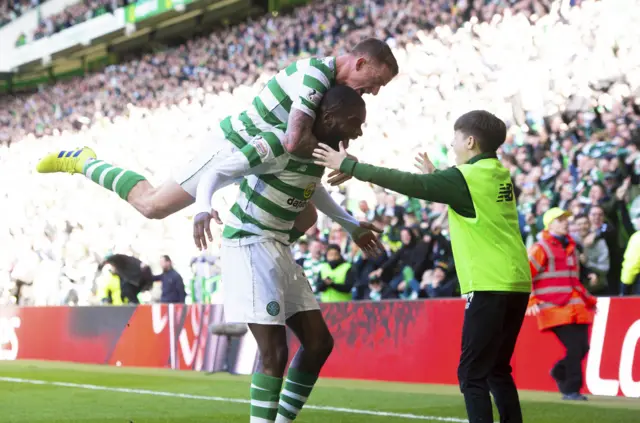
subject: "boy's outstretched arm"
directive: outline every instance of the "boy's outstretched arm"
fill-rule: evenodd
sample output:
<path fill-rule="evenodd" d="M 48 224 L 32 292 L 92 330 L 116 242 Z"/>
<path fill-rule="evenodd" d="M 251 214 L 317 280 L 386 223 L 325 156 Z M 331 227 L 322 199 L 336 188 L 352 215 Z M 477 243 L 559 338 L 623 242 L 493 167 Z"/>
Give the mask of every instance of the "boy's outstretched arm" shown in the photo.
<path fill-rule="evenodd" d="M 468 187 L 461 172 L 454 167 L 430 174 L 418 174 L 364 164 L 348 159 L 343 149 L 336 151 L 322 144 L 314 152 L 316 163 L 340 171 L 357 179 L 377 185 L 411 197 L 449 205 L 457 212 L 466 217 L 475 217 L 475 211 Z"/>

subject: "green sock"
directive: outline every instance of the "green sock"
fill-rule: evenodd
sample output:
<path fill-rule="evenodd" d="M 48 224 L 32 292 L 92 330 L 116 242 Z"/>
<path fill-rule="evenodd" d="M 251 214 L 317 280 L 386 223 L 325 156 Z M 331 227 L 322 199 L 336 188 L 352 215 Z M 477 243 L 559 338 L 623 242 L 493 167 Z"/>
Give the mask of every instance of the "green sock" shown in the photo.
<path fill-rule="evenodd" d="M 298 371 L 293 368 L 289 368 L 282 392 L 280 396 L 280 400 L 278 410 L 278 415 L 275 423 L 289 423 L 296 419 L 301 410 L 308 399 L 315 384 L 319 376 Z"/>
<path fill-rule="evenodd" d="M 86 177 L 105 188 L 114 192 L 126 201 L 129 193 L 137 183 L 147 179 L 142 176 L 134 172 L 113 166 L 101 160 L 88 160 L 84 167 L 83 172 Z"/>
<path fill-rule="evenodd" d="M 251 397 L 251 414 L 250 423 L 274 423 L 278 412 L 278 400 L 283 380 L 282 378 L 277 378 L 258 373 L 253 374 L 250 393 Z"/>

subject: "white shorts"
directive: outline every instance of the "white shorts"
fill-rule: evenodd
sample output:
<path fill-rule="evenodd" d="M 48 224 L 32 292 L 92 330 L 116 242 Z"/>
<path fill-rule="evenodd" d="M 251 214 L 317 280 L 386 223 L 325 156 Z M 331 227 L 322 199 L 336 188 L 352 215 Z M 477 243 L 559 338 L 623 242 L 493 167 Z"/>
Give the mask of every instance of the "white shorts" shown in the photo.
<path fill-rule="evenodd" d="M 305 276 L 302 267 L 295 262 L 289 246 L 273 241 L 267 240 L 246 245 L 240 245 L 240 241 L 224 239 L 221 251 L 222 269 L 221 276 L 224 287 L 224 314 L 227 323 L 251 323 L 275 325 L 285 325 L 286 320 L 298 312 L 316 310 L 320 308 L 308 280 Z"/>
<path fill-rule="evenodd" d="M 173 179 L 188 193 L 195 198 L 198 184 L 203 174 L 237 149 L 231 142 L 227 140 L 219 126 L 216 126 L 212 133 L 208 135 L 203 147 L 191 161 L 173 173 Z"/>

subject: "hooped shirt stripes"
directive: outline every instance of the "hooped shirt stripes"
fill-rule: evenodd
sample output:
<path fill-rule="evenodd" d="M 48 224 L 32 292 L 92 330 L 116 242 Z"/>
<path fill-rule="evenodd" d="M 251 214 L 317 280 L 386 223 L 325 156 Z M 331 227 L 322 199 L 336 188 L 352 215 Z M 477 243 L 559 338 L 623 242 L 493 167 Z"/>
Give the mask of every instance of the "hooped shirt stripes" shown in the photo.
<path fill-rule="evenodd" d="M 261 133 L 229 158 L 223 166 L 247 175 L 242 180 L 235 204 L 230 208 L 230 213 L 223 231 L 223 239 L 242 239 L 244 244 L 267 238 L 276 240 L 288 245 L 290 241 L 290 233 L 297 216 L 308 204 L 322 178 L 324 167 L 316 165 L 310 160 L 305 160 L 292 156 L 285 151 L 281 143 L 285 133 L 275 128 L 274 131 Z"/>
<path fill-rule="evenodd" d="M 271 131 L 275 128 L 285 130 L 292 107 L 298 109 L 315 119 L 315 114 L 324 94 L 335 84 L 336 70 L 335 57 L 302 59 L 289 65 L 274 76 L 254 99 L 250 107 L 237 116 L 228 116 L 219 124 L 226 138 L 234 144 L 237 148 L 241 148 L 252 140 L 252 138 L 264 131 Z"/>

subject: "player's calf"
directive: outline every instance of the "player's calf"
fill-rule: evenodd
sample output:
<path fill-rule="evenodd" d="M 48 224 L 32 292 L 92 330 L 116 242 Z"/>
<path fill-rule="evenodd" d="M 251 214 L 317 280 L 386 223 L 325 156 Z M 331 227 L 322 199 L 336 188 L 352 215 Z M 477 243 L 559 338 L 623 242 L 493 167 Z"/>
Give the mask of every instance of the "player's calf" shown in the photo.
<path fill-rule="evenodd" d="M 130 204 L 145 217 L 149 219 L 162 219 L 194 203 L 194 198 L 181 187 L 180 185 L 173 181 L 168 181 L 156 188 L 151 185 L 148 181 L 144 180 L 135 185 L 128 194 L 126 200 Z"/>
<path fill-rule="evenodd" d="M 307 401 L 318 378 L 321 369 L 333 350 L 334 341 L 319 310 L 313 310 L 297 313 L 287 320 L 287 324 L 300 340 L 301 345 L 290 365 L 280 398 L 276 423 L 289 423 L 294 421 Z"/>
<path fill-rule="evenodd" d="M 261 358 L 262 369 L 253 375 L 251 387 L 251 423 L 263 423 L 274 422 L 278 413 L 278 404 L 280 391 L 282 387 L 284 371 L 288 360 L 288 350 L 285 326 L 271 325 L 249 324 L 249 328 L 256 339 Z"/>

